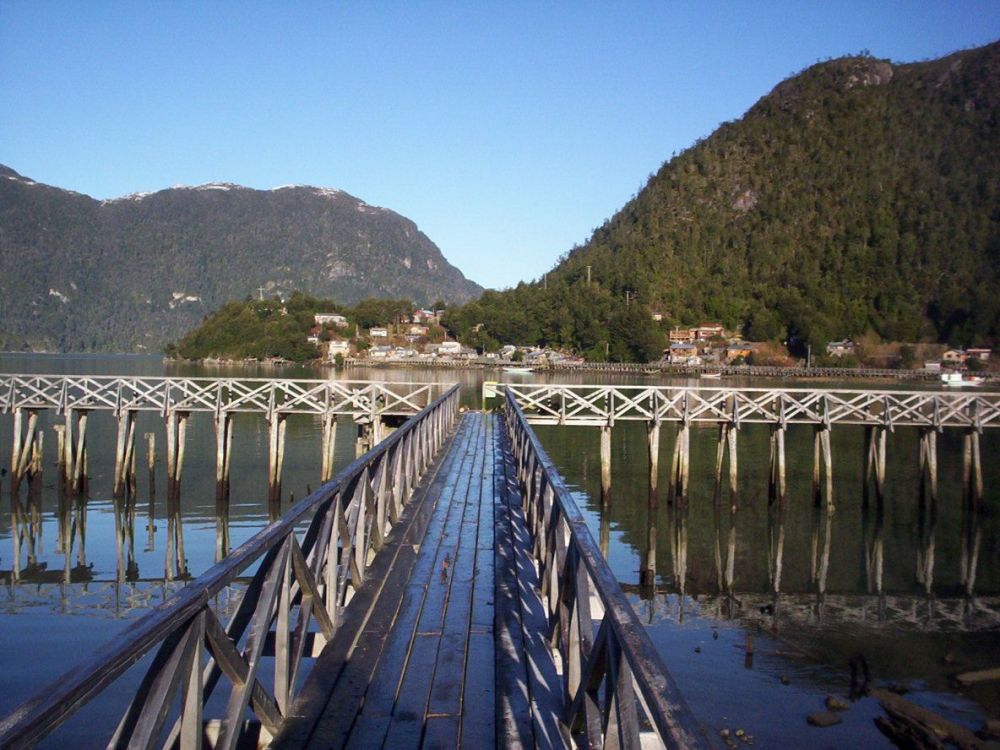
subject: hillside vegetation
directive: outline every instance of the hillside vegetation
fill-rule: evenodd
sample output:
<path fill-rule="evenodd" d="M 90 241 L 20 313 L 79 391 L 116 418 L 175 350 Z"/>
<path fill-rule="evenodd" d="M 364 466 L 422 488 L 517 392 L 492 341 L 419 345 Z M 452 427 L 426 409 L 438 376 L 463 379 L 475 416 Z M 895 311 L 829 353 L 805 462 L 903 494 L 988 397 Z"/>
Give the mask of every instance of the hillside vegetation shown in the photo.
<path fill-rule="evenodd" d="M 279 299 L 233 301 L 227 303 L 207 317 L 204 322 L 179 340 L 165 347 L 168 355 L 190 359 L 212 358 L 230 360 L 264 359 L 277 358 L 299 362 L 313 360 L 320 356 L 320 348 L 306 339 L 313 331 L 321 341 L 332 338 L 351 339 L 363 329 L 397 322 L 409 316 L 414 308 L 413 302 L 406 299 L 366 299 L 353 306 L 342 305 L 328 299 L 320 299 L 295 291 L 284 303 Z M 314 324 L 316 313 L 337 313 L 346 317 L 350 324 L 344 329 L 329 325 L 322 329 Z"/>
<path fill-rule="evenodd" d="M 664 164 L 642 190 L 582 246 L 573 249 L 547 274 L 547 283 L 527 283 L 500 293 L 491 292 L 450 315 L 447 322 L 463 338 L 490 344 L 497 342 L 535 343 L 574 348 L 594 359 L 647 359 L 658 355 L 668 326 L 717 321 L 756 340 L 793 340 L 818 346 L 829 340 L 868 333 L 890 340 L 971 343 L 997 339 L 1000 324 L 1000 49 L 1000 43 L 927 62 L 899 66 L 865 55 L 820 63 L 778 85 L 739 120 L 722 125 L 712 135 Z M 652 324 L 652 311 L 663 313 L 663 324 Z"/>

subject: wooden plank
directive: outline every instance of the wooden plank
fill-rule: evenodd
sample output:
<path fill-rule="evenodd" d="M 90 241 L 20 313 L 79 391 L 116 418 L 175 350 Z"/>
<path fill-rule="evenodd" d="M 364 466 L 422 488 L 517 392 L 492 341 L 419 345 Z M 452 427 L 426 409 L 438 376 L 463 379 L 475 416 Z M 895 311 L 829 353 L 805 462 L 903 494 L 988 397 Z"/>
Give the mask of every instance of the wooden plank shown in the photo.
<path fill-rule="evenodd" d="M 461 726 L 461 746 L 471 748 L 486 748 L 499 744 L 496 737 L 496 721 L 494 707 L 496 699 L 495 668 L 495 647 L 492 633 L 480 633 L 474 632 L 470 634 L 467 650 L 466 673 L 462 703 L 463 711 Z"/>
<path fill-rule="evenodd" d="M 455 716 L 432 716 L 427 719 L 422 746 L 429 749 L 454 748 L 458 747 L 459 725 L 459 719 Z"/>
<path fill-rule="evenodd" d="M 410 657 L 393 712 L 392 719 L 384 746 L 392 748 L 415 748 L 420 746 L 426 708 L 428 700 L 431 682 L 427 677 L 433 673 L 440 640 L 440 633 L 426 634 L 418 633 L 414 639 Z"/>

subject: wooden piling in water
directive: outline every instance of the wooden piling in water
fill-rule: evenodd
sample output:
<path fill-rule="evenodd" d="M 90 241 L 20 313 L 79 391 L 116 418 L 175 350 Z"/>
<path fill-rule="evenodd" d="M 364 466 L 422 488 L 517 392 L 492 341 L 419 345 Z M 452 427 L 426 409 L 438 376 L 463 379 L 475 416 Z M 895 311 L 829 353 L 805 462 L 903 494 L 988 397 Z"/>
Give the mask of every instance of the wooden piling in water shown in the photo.
<path fill-rule="evenodd" d="M 135 412 L 128 410 L 124 410 L 118 415 L 117 436 L 115 456 L 113 491 L 114 497 L 121 497 L 124 493 L 126 486 L 131 486 L 130 476 L 132 469 L 134 450 Z"/>
<path fill-rule="evenodd" d="M 73 438 L 74 434 L 73 428 L 74 412 L 73 408 L 67 408 L 65 412 L 64 419 L 62 447 L 64 451 L 62 459 L 64 491 L 68 493 L 71 490 L 74 472 L 74 442 Z"/>
<path fill-rule="evenodd" d="M 689 464 L 690 458 L 689 452 L 690 444 L 690 425 L 683 422 L 678 426 L 671 467 L 671 477 L 668 500 L 671 502 L 676 501 L 682 505 L 686 503 L 690 468 Z"/>
<path fill-rule="evenodd" d="M 22 412 L 21 408 L 16 408 L 14 415 L 14 426 L 11 473 L 11 484 L 12 492 L 16 492 L 24 475 L 29 471 L 37 433 L 37 420 L 38 416 L 36 410 L 29 410 L 26 429 L 22 436 Z"/>
<path fill-rule="evenodd" d="M 933 505 L 937 499 L 937 443 L 936 438 L 938 433 L 932 428 L 921 428 L 919 442 L 919 464 L 921 497 L 923 498 L 929 486 L 929 496 Z"/>
<path fill-rule="evenodd" d="M 186 439 L 186 429 L 189 415 L 172 409 L 168 413 L 166 419 L 167 443 L 167 468 L 168 500 L 179 497 Z"/>
<path fill-rule="evenodd" d="M 863 492 L 863 504 L 866 508 L 869 501 L 871 484 L 874 479 L 876 501 L 880 506 L 884 501 L 884 497 L 886 470 L 886 449 L 888 429 L 884 426 L 874 426 L 870 425 L 865 427 L 865 450 Z"/>
<path fill-rule="evenodd" d="M 88 417 L 87 411 L 83 410 L 79 410 L 77 421 L 77 442 L 75 455 L 73 465 L 73 472 L 71 484 L 71 488 L 74 493 L 85 490 L 87 469 L 86 432 Z"/>
<path fill-rule="evenodd" d="M 776 501 L 780 507 L 784 502 L 786 491 L 785 429 L 783 426 L 778 425 L 771 427 L 770 444 L 769 500 L 772 503 Z"/>
<path fill-rule="evenodd" d="M 220 412 L 215 419 L 216 455 L 216 498 L 221 499 L 228 496 L 230 484 L 230 464 L 232 441 L 233 421 L 231 415 L 225 412 Z"/>
<path fill-rule="evenodd" d="M 823 425 L 816 425 L 814 429 L 814 446 L 813 479 L 812 488 L 815 506 L 819 508 L 823 500 L 823 484 L 825 484 L 826 494 L 825 508 L 829 513 L 835 509 L 833 497 L 832 454 L 830 438 L 830 427 Z M 826 481 L 821 485 L 821 475 Z"/>
<path fill-rule="evenodd" d="M 732 505 L 735 507 L 738 490 L 738 470 L 737 445 L 738 427 L 735 425 L 731 425 L 728 431 L 729 473 L 731 500 Z"/>
<path fill-rule="evenodd" d="M 602 498 L 610 499 L 611 495 L 612 474 L 611 453 L 611 446 L 612 428 L 610 424 L 605 424 L 600 427 L 600 450 L 601 472 L 601 488 Z"/>
<path fill-rule="evenodd" d="M 147 443 L 147 463 L 149 487 L 149 492 L 151 497 L 155 497 L 155 490 L 156 486 L 155 481 L 156 457 L 155 450 L 155 433 L 149 431 L 145 436 Z"/>
<path fill-rule="evenodd" d="M 982 508 L 983 492 L 983 482 L 979 433 L 972 427 L 964 433 L 963 440 L 963 477 L 962 481 L 963 495 L 967 503 L 978 509 Z"/>
<path fill-rule="evenodd" d="M 660 421 L 647 422 L 647 440 L 649 459 L 649 487 L 650 493 L 655 494 L 657 489 L 658 481 L 659 448 L 660 428 Z"/>
<path fill-rule="evenodd" d="M 325 412 L 322 418 L 321 461 L 321 482 L 327 482 L 332 478 L 334 462 L 337 423 L 335 414 L 331 412 Z"/>
<path fill-rule="evenodd" d="M 285 415 L 278 412 L 273 412 L 269 421 L 269 460 L 268 499 L 273 502 L 281 500 L 281 480 L 284 457 L 286 426 Z"/>
<path fill-rule="evenodd" d="M 11 482 L 11 493 L 15 495 L 19 486 L 19 478 L 18 469 L 21 455 L 23 411 L 20 407 L 13 408 L 13 422 L 12 445 L 10 466 Z"/>

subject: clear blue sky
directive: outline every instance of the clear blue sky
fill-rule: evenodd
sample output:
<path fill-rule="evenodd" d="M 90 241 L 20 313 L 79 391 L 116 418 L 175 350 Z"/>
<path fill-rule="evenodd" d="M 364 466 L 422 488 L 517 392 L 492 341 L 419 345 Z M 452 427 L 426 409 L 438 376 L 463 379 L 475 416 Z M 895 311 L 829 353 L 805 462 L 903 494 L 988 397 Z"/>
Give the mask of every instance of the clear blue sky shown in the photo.
<path fill-rule="evenodd" d="M 664 161 L 743 112 L 782 79 L 821 59 L 862 50 L 905 63 L 1000 39 L 1000 2 L 657 2 L 107 2 L 0 0 L 0 162 L 37 180 L 103 198 L 185 184 L 226 181 L 264 189 L 293 182 L 335 187 L 410 217 L 466 275 L 486 286 L 501 287 L 538 277 L 626 202 Z"/>

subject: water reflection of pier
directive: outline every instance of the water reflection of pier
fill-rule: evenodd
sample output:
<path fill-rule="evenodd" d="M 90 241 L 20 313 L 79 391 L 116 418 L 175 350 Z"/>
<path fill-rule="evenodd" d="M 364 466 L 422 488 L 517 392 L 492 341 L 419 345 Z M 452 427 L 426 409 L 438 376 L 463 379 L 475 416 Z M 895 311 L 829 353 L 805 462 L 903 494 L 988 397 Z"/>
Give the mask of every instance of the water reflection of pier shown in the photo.
<path fill-rule="evenodd" d="M 25 499 L 18 493 L 9 494 L 11 513 L 11 567 L 0 571 L 0 581 L 9 584 L 87 583 L 94 580 L 92 563 L 87 563 L 87 513 L 92 511 L 86 497 L 59 494 L 54 510 L 56 535 L 53 552 L 62 559 L 61 569 L 49 568 L 49 562 L 41 561 L 44 551 L 43 531 L 45 526 L 40 487 L 40 475 L 36 475 L 32 488 Z M 157 505 L 155 493 L 151 492 L 144 502 L 130 493 L 113 501 L 115 560 L 114 581 L 119 583 L 140 581 L 140 573 L 136 552 L 137 525 L 140 536 L 145 531 L 144 553 L 154 552 L 156 547 Z M 180 495 L 171 495 L 162 506 L 164 514 L 160 520 L 166 523 L 163 569 L 146 572 L 146 580 L 183 581 L 191 577 L 185 552 L 184 531 Z M 230 507 L 228 499 L 224 498 L 216 501 L 216 535 L 215 562 L 229 554 Z"/>
<path fill-rule="evenodd" d="M 945 619 L 949 623 L 977 621 L 981 627 L 1000 624 L 1000 619 L 990 613 L 998 609 L 993 599 L 976 597 L 976 583 L 983 541 L 983 510 L 971 492 L 963 498 L 961 514 L 959 572 L 960 591 L 949 585 L 942 590 L 935 586 L 938 508 L 936 500 L 922 491 L 918 501 L 917 541 L 911 583 L 907 591 L 888 591 L 885 584 L 886 560 L 885 527 L 885 504 L 881 499 L 862 508 L 862 557 L 859 561 L 865 592 L 857 594 L 828 593 L 836 512 L 822 507 L 811 507 L 808 549 L 809 589 L 788 591 L 782 586 L 785 558 L 787 504 L 774 498 L 768 503 L 766 537 L 767 591 L 739 589 L 737 564 L 739 503 L 735 494 L 723 503 L 717 482 L 712 512 L 711 557 L 714 564 L 710 577 L 700 576 L 692 582 L 689 561 L 690 507 L 686 495 L 669 492 L 665 512 L 660 510 L 657 490 L 650 488 L 638 582 L 623 582 L 623 586 L 648 601 L 658 598 L 699 601 L 707 596 L 718 601 L 725 617 L 738 617 L 744 600 L 767 602 L 759 607 L 773 615 L 790 603 L 793 608 L 808 604 L 817 618 L 826 610 L 857 606 L 872 607 L 879 622 L 897 620 L 888 611 L 895 608 L 898 613 L 924 611 L 923 620 Z M 602 551 L 607 554 L 610 533 L 611 495 L 604 495 L 599 526 Z M 658 526 L 665 516 L 667 529 L 668 565 L 658 570 Z M 964 617 L 945 615 L 950 608 L 961 608 Z M 760 539 L 752 539 L 744 549 L 760 546 Z M 952 598 L 952 604 L 946 605 L 940 593 Z"/>

